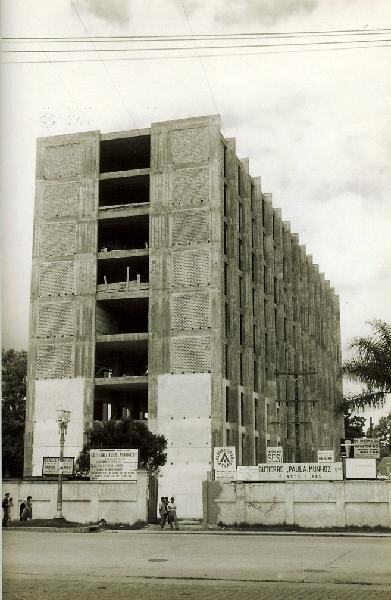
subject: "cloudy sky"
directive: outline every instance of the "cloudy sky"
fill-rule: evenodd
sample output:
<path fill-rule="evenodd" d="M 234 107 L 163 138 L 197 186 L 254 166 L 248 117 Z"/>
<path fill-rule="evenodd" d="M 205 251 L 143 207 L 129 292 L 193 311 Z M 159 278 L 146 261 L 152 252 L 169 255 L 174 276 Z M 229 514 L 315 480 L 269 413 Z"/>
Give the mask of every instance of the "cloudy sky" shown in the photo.
<path fill-rule="evenodd" d="M 3 347 L 27 348 L 36 137 L 98 129 L 104 132 L 147 127 L 151 122 L 219 112 L 224 135 L 236 138 L 239 157 L 250 157 L 250 174 L 262 177 L 264 191 L 273 193 L 273 203 L 282 209 L 284 219 L 289 221 L 340 296 L 343 346 L 352 336 L 368 333 L 367 319 L 378 318 L 391 322 L 391 214 L 390 191 L 391 31 L 365 37 L 345 35 L 279 38 L 276 33 L 373 30 L 391 27 L 391 3 L 387 0 L 164 0 L 2 0 L 2 32 L 4 37 L 85 37 L 87 41 L 79 44 L 17 41 L 3 43 L 2 88 L 2 172 Z M 211 39 L 170 43 L 179 50 L 158 50 L 168 46 L 163 42 L 140 41 L 121 46 L 131 52 L 102 52 L 119 47 L 118 43 L 101 44 L 87 39 L 95 36 L 145 36 L 256 33 L 270 34 L 262 44 L 292 43 L 288 46 L 210 50 L 202 47 L 216 44 Z M 66 50 L 85 48 L 85 53 L 49 53 L 49 49 Z M 307 43 L 332 40 L 344 43 L 307 45 Z M 248 45 L 247 41 L 237 40 L 225 43 Z M 224 56 L 209 56 L 221 52 Z"/>

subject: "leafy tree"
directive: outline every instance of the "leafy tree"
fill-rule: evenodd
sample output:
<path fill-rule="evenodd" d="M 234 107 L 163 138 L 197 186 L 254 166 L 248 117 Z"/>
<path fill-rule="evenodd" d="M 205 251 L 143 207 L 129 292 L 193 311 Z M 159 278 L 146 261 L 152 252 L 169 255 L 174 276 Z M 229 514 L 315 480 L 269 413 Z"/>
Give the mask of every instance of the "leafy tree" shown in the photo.
<path fill-rule="evenodd" d="M 2 467 L 4 476 L 21 477 L 23 473 L 24 431 L 25 424 L 26 396 L 27 356 L 26 351 L 17 351 L 13 349 L 2 350 Z"/>
<path fill-rule="evenodd" d="M 351 379 L 365 384 L 365 388 L 358 394 L 349 397 L 348 401 L 351 409 L 360 409 L 370 407 L 380 407 L 384 405 L 387 394 L 391 393 L 391 326 L 385 322 L 380 320 L 373 320 L 369 322 L 373 330 L 373 334 L 366 337 L 357 337 L 352 340 L 349 347 L 354 353 L 353 358 L 345 362 L 343 366 L 343 371 L 346 376 Z"/>
<path fill-rule="evenodd" d="M 165 452 L 167 445 L 167 441 L 163 435 L 156 435 L 149 431 L 144 423 L 137 422 L 129 418 L 124 418 L 118 421 L 114 420 L 102 422 L 95 421 L 86 433 L 87 440 L 75 464 L 75 472 L 77 476 L 88 476 L 90 465 L 90 460 L 89 449 L 123 449 L 128 448 L 139 449 L 139 461 L 140 467 L 144 468 L 154 474 L 158 473 L 160 467 L 165 464 L 167 457 Z"/>
<path fill-rule="evenodd" d="M 348 413 L 344 417 L 345 437 L 348 439 L 352 439 L 356 438 L 365 437 L 365 433 L 364 429 L 366 420 L 366 418 Z"/>
<path fill-rule="evenodd" d="M 380 445 L 381 457 L 387 456 L 391 456 L 391 414 L 380 418 L 378 424 L 373 429 L 373 437 L 380 439 Z"/>

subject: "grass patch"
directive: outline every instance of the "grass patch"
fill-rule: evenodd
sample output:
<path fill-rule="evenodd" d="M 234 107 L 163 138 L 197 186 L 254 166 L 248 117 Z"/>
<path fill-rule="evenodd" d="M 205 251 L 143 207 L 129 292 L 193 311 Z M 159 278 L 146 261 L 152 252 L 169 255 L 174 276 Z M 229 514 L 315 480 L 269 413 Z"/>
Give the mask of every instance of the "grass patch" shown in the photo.
<path fill-rule="evenodd" d="M 84 526 L 80 523 L 68 521 L 65 519 L 32 519 L 27 521 L 12 521 L 8 523 L 10 527 L 24 528 L 39 527 L 46 527 L 69 528 L 75 528 Z"/>
<path fill-rule="evenodd" d="M 254 524 L 242 523 L 226 524 L 219 520 L 217 526 L 219 529 L 236 531 L 265 531 L 288 532 L 293 532 L 334 533 L 372 533 L 376 532 L 383 533 L 390 533 L 391 529 L 386 527 L 378 526 L 371 527 L 365 526 L 330 527 L 302 527 L 297 525 L 287 524 L 276 525 Z"/>

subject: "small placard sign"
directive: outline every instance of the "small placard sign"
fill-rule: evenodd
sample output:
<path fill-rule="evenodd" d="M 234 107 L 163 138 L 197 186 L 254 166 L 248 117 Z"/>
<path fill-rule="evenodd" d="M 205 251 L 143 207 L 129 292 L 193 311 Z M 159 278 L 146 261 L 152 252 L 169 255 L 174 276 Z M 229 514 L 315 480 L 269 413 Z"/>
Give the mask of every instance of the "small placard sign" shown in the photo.
<path fill-rule="evenodd" d="M 61 463 L 60 457 L 43 457 L 42 475 L 53 475 L 55 476 L 59 474 L 59 470 Z M 62 471 L 63 475 L 73 475 L 74 465 L 74 457 L 63 457 L 62 462 Z"/>
<path fill-rule="evenodd" d="M 267 447 L 266 450 L 266 463 L 283 463 L 283 447 L 279 446 L 277 447 Z"/>
<path fill-rule="evenodd" d="M 334 451 L 332 450 L 318 450 L 317 452 L 318 462 L 322 462 L 333 463 L 334 461 Z"/>

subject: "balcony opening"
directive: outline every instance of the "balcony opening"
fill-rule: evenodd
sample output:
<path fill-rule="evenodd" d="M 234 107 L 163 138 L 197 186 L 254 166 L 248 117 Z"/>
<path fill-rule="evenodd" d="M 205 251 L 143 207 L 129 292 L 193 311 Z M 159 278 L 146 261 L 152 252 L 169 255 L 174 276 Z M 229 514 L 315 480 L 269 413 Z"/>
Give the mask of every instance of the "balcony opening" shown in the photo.
<path fill-rule="evenodd" d="M 149 175 L 138 175 L 130 177 L 118 177 L 107 179 L 103 179 L 99 181 L 99 206 L 116 206 L 132 204 L 149 203 Z"/>
<path fill-rule="evenodd" d="M 112 390 L 105 388 L 95 388 L 94 416 L 94 420 L 101 421 L 106 421 L 111 419 L 118 420 L 129 417 L 135 420 L 147 422 L 148 416 L 148 390 L 146 385 L 145 387 L 132 390 L 127 389 L 123 391 L 117 390 Z"/>
<path fill-rule="evenodd" d="M 112 335 L 124 333 L 148 333 L 148 298 L 122 298 L 120 299 L 98 301 L 96 304 L 96 335 Z"/>
<path fill-rule="evenodd" d="M 128 282 L 128 287 L 136 283 L 148 283 L 149 279 L 149 255 L 142 256 L 134 256 L 122 258 L 107 258 L 98 260 L 97 285 L 106 287 L 110 291 L 110 286 L 114 285 L 113 291 L 118 288 L 118 284 L 123 284 L 124 288 Z"/>
<path fill-rule="evenodd" d="M 149 240 L 149 215 L 138 215 L 128 218 L 99 220 L 98 226 L 98 251 L 126 250 L 141 249 L 148 248 Z"/>
<path fill-rule="evenodd" d="M 150 168 L 150 153 L 151 139 L 150 135 L 139 136 L 101 141 L 100 148 L 100 173 L 108 172 L 123 171 L 128 170 Z"/>
<path fill-rule="evenodd" d="M 140 376 L 144 377 L 148 375 L 148 340 L 135 340 L 129 341 L 98 342 L 96 345 L 95 358 L 95 378 L 106 378 L 131 377 Z"/>

